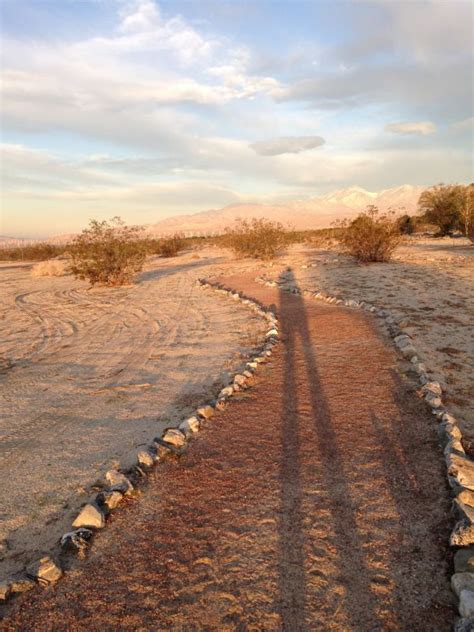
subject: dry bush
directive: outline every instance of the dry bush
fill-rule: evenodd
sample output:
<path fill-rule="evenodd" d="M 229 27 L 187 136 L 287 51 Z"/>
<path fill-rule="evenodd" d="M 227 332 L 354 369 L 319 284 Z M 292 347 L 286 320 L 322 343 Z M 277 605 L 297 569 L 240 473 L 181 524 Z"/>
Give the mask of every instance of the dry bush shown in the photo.
<path fill-rule="evenodd" d="M 258 258 L 259 259 L 273 259 L 280 249 L 291 242 L 291 237 L 282 224 L 262 218 L 258 219 L 254 218 L 250 220 L 238 219 L 234 228 L 227 228 L 225 234 L 222 244 L 234 251 L 238 256 Z"/>
<path fill-rule="evenodd" d="M 72 261 L 71 270 L 76 277 L 87 280 L 93 285 L 119 286 L 131 283 L 137 274 L 142 270 L 146 255 L 146 245 L 144 240 L 140 239 L 142 228 L 126 226 L 120 218 L 116 217 L 109 221 L 103 221 L 91 220 L 89 228 L 83 230 L 81 234 L 75 239 L 70 250 Z"/>
<path fill-rule="evenodd" d="M 22 245 L 11 247 L 0 248 L 0 260 L 9 261 L 42 261 L 51 259 L 64 253 L 67 247 L 55 245 L 44 242 L 38 242 L 38 243 Z"/>
<path fill-rule="evenodd" d="M 386 262 L 390 260 L 395 249 L 400 243 L 402 238 L 397 219 L 393 212 L 382 213 L 374 206 L 370 206 L 353 221 L 345 220 L 339 223 L 338 227 L 343 229 L 339 237 L 341 247 L 344 252 L 353 256 L 360 262 Z"/>
<path fill-rule="evenodd" d="M 173 257 L 178 255 L 178 253 L 184 249 L 186 245 L 186 241 L 183 234 L 179 233 L 175 233 L 174 235 L 164 238 L 160 239 L 156 245 L 153 249 L 153 253 L 165 257 Z"/>
<path fill-rule="evenodd" d="M 70 273 L 70 265 L 69 261 L 62 259 L 52 259 L 50 260 L 42 261 L 34 265 L 31 272 L 32 276 L 37 277 L 41 277 L 64 276 Z"/>

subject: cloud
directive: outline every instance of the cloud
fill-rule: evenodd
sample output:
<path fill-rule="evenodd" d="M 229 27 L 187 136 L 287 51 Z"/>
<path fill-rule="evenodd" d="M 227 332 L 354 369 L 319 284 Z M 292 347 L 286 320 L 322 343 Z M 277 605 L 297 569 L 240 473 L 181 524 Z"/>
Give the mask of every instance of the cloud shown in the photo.
<path fill-rule="evenodd" d="M 398 134 L 419 135 L 428 135 L 432 134 L 436 132 L 436 127 L 434 123 L 427 121 L 422 121 L 420 122 L 404 122 L 387 124 L 385 128 L 386 131 Z"/>
<path fill-rule="evenodd" d="M 269 140 L 255 142 L 249 146 L 254 149 L 256 153 L 262 156 L 273 156 L 290 153 L 294 154 L 309 150 L 323 145 L 325 141 L 322 137 L 316 136 L 294 136 L 290 137 L 282 137 Z"/>

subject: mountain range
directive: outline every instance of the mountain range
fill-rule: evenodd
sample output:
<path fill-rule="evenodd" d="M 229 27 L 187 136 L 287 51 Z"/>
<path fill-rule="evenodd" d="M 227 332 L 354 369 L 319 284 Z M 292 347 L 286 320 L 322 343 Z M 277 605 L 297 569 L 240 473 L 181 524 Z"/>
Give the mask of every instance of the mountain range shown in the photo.
<path fill-rule="evenodd" d="M 166 236 L 178 232 L 183 233 L 187 236 L 202 236 L 222 233 L 226 227 L 232 226 L 236 219 L 266 218 L 298 230 L 323 228 L 330 227 L 334 221 L 355 216 L 369 205 L 376 205 L 382 212 L 392 208 L 396 212 L 412 214 L 416 213 L 418 198 L 425 187 L 409 185 L 403 185 L 398 187 L 375 192 L 368 191 L 358 186 L 353 186 L 324 195 L 304 200 L 293 200 L 273 205 L 244 203 L 228 205 L 222 208 L 171 217 L 149 225 L 144 226 L 146 235 L 152 237 Z M 17 246 L 35 241 L 0 236 L 0 246 Z M 46 241 L 61 245 L 74 239 L 74 234 L 52 236 Z"/>

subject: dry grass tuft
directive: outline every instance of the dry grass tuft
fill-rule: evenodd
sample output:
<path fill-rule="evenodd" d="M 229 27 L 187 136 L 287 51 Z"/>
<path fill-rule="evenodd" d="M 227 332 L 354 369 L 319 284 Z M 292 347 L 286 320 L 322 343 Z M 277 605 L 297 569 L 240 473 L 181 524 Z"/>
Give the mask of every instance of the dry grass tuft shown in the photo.
<path fill-rule="evenodd" d="M 37 277 L 47 277 L 64 276 L 71 273 L 69 261 L 62 259 L 52 259 L 50 260 L 42 261 L 34 265 L 31 272 L 32 276 Z"/>

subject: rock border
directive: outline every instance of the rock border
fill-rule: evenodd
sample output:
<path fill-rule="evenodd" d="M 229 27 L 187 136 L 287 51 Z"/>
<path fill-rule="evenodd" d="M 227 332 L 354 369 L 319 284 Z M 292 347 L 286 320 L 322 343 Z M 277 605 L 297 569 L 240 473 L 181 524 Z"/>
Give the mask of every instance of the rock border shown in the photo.
<path fill-rule="evenodd" d="M 59 540 L 60 552 L 58 556 L 53 552 L 27 564 L 24 570 L 0 581 L 0 605 L 14 595 L 32 589 L 36 584 L 45 585 L 57 582 L 63 575 L 61 561 L 71 555 L 83 559 L 86 550 L 91 546 L 95 532 L 107 526 L 107 518 L 122 502 L 124 498 L 136 494 L 136 490 L 158 463 L 168 458 L 179 456 L 187 450 L 193 438 L 215 414 L 225 409 L 234 394 L 249 388 L 260 365 L 268 361 L 280 339 L 278 318 L 275 312 L 256 301 L 217 282 L 212 282 L 206 279 L 197 279 L 197 285 L 204 290 L 211 290 L 232 300 L 240 302 L 266 321 L 268 328 L 261 343 L 256 347 L 256 352 L 250 354 L 238 373 L 234 374 L 228 385 L 221 389 L 211 401 L 199 407 L 193 415 L 181 421 L 178 426 L 165 428 L 160 436 L 154 438 L 150 444 L 137 452 L 135 464 L 127 470 L 113 469 L 106 472 L 104 478 L 106 482 L 90 501 L 83 505 L 72 524 L 72 530 L 64 534 Z"/>
<path fill-rule="evenodd" d="M 474 629 L 474 461 L 466 454 L 462 444 L 462 434 L 458 420 L 447 409 L 442 400 L 442 388 L 438 382 L 430 381 L 426 365 L 421 362 L 411 335 L 406 331 L 407 321 L 403 318 L 397 320 L 388 309 L 378 307 L 363 300 L 345 299 L 341 296 L 330 295 L 322 291 L 301 290 L 297 287 L 284 287 L 288 280 L 277 281 L 262 275 L 255 277 L 255 281 L 267 287 L 277 287 L 283 291 L 322 301 L 326 303 L 366 311 L 383 320 L 394 343 L 402 357 L 411 363 L 413 371 L 417 374 L 420 387 L 418 392 L 439 423 L 437 428 L 439 440 L 442 447 L 447 468 L 447 478 L 453 494 L 453 512 L 456 522 L 450 536 L 450 546 L 456 549 L 454 557 L 454 573 L 451 577 L 451 587 L 458 600 L 458 610 L 461 618 L 456 622 L 455 632 L 467 632 Z"/>

